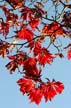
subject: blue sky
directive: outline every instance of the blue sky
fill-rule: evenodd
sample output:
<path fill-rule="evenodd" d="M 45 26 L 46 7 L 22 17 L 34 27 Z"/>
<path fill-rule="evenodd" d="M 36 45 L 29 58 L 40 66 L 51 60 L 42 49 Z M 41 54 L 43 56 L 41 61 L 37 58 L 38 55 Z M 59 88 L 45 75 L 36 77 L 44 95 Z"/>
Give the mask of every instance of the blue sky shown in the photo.
<path fill-rule="evenodd" d="M 71 100 L 70 102 L 71 98 L 71 60 L 67 60 L 67 58 L 61 59 L 59 58 L 55 59 L 53 63 L 51 64 L 53 65 L 47 65 L 43 70 L 43 77 L 45 78 L 46 76 L 50 79 L 52 80 L 53 78 L 57 81 L 59 81 L 63 82 L 63 83 L 65 87 L 65 88 L 62 94 L 60 95 L 55 96 L 55 98 L 50 102 L 49 100 L 46 104 L 43 98 L 42 101 L 39 105 L 33 104 L 35 103 L 30 103 L 30 101 L 29 101 L 27 96 L 25 94 L 24 97 L 20 91 L 19 92 L 19 87 L 16 82 L 17 82 L 17 80 L 21 77 L 20 74 L 19 75 L 16 71 L 13 75 L 10 75 L 8 70 L 5 68 L 5 64 L 9 63 L 8 62 L 7 59 L 4 59 L 0 57 L 0 108 L 71 108 Z M 64 44 L 65 44 L 70 40 L 66 40 Z M 63 39 L 62 41 L 64 42 Z"/>

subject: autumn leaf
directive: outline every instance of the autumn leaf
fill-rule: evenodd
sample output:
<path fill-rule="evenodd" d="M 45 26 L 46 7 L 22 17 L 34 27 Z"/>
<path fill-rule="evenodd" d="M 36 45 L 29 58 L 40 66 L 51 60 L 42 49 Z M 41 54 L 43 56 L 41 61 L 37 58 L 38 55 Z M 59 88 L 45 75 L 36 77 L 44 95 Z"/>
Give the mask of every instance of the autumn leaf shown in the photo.
<path fill-rule="evenodd" d="M 21 12 L 21 19 L 26 20 L 32 21 L 31 20 L 33 19 L 32 14 L 33 16 L 34 12 L 31 8 L 24 6 L 26 7 L 22 8 L 20 12 Z"/>
<path fill-rule="evenodd" d="M 51 83 L 50 81 L 43 85 L 42 86 L 43 93 L 44 95 L 45 101 L 52 100 L 55 96 L 56 94 L 57 96 L 57 93 L 61 94 L 64 88 L 64 86 L 61 82 L 57 81 L 57 83 L 54 79 Z"/>
<path fill-rule="evenodd" d="M 36 43 L 35 41 L 35 46 L 33 52 L 34 52 L 34 56 L 39 55 L 37 54 L 41 53 L 41 50 L 42 46 L 41 48 L 41 43 L 37 41 Z"/>
<path fill-rule="evenodd" d="M 6 54 L 9 54 L 9 49 L 11 45 L 9 43 L 5 42 L 2 42 L 0 39 L 0 56 L 4 57 L 8 55 Z"/>
<path fill-rule="evenodd" d="M 36 102 L 34 103 L 39 104 L 41 101 L 43 95 L 41 90 L 39 88 L 36 88 L 32 89 L 32 90 L 29 94 L 29 98 L 31 101 L 32 102 Z"/>
<path fill-rule="evenodd" d="M 30 24 L 31 28 L 34 30 L 38 27 L 40 20 L 38 19 L 32 19 L 29 24 Z"/>
<path fill-rule="evenodd" d="M 16 0 L 18 1 L 14 0 L 7 0 L 8 3 L 11 4 L 12 7 L 16 9 L 22 7 L 23 3 L 23 0 Z"/>
<path fill-rule="evenodd" d="M 22 78 L 18 80 L 17 83 L 20 87 L 20 91 L 24 94 L 29 92 L 30 91 L 34 88 L 34 84 L 32 79 Z"/>
<path fill-rule="evenodd" d="M 25 75 L 30 77 L 40 77 L 40 72 L 41 72 L 37 67 L 37 62 L 35 58 L 28 58 L 24 61 L 24 65 Z M 30 68 L 29 69 L 29 67 L 30 67 Z M 33 78 L 33 79 L 34 79 L 35 78 Z"/>
<path fill-rule="evenodd" d="M 20 52 L 17 53 L 19 54 L 13 55 L 6 56 L 9 57 L 7 58 L 11 60 L 7 65 L 6 63 L 7 70 L 8 68 L 11 74 L 17 69 L 19 69 L 17 68 L 24 64 L 24 61 L 26 57 L 26 54 L 24 52 L 20 51 Z"/>
<path fill-rule="evenodd" d="M 38 60 L 39 64 L 44 66 L 47 62 L 47 64 L 51 64 L 51 63 L 56 56 L 52 55 L 46 48 L 42 48 L 41 51 L 40 55 L 39 53 L 38 56 Z"/>
<path fill-rule="evenodd" d="M 57 22 L 52 22 L 51 24 L 47 24 L 46 27 L 45 25 L 42 31 L 42 33 L 46 34 L 50 36 L 52 35 L 55 36 L 59 36 L 63 35 L 61 36 L 65 35 L 66 32 L 65 31 Z"/>
<path fill-rule="evenodd" d="M 68 52 L 67 57 L 70 61 L 71 58 L 71 47 Z"/>
<path fill-rule="evenodd" d="M 28 41 L 33 39 L 33 37 L 34 35 L 32 31 L 27 28 L 24 28 L 18 32 L 18 38 L 25 40 L 29 40 Z"/>

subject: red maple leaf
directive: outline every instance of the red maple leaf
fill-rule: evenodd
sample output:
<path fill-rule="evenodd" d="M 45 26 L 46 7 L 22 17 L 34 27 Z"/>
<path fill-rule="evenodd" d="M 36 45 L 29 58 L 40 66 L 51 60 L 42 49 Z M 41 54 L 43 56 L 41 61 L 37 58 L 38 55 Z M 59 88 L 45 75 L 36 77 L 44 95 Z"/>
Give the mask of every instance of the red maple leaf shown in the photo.
<path fill-rule="evenodd" d="M 41 90 L 38 88 L 34 88 L 29 94 L 29 100 L 30 98 L 31 102 L 36 102 L 34 103 L 39 104 L 41 100 L 43 95 Z"/>
<path fill-rule="evenodd" d="M 26 28 L 24 28 L 18 32 L 18 36 L 19 38 L 24 40 L 28 40 L 28 41 L 33 39 L 34 34 L 33 33 L 30 29 Z"/>
<path fill-rule="evenodd" d="M 30 49 L 31 52 L 33 49 L 34 55 L 34 56 L 38 55 L 39 52 L 40 54 L 41 44 L 39 41 L 34 41 L 34 40 L 30 42 L 29 43 L 27 47 L 31 48 Z"/>
<path fill-rule="evenodd" d="M 67 57 L 70 61 L 71 58 L 71 47 L 68 52 Z"/>
<path fill-rule="evenodd" d="M 52 23 L 47 25 L 43 28 L 42 32 L 48 35 L 52 35 L 57 36 L 64 35 L 66 33 L 64 29 L 56 22 L 52 22 Z"/>
<path fill-rule="evenodd" d="M 32 17 L 34 13 L 34 11 L 30 8 L 25 6 L 23 9 L 22 8 L 20 12 L 23 14 L 21 14 L 21 18 L 24 20 L 30 20 L 34 17 Z"/>
<path fill-rule="evenodd" d="M 7 55 L 8 59 L 13 60 L 17 59 L 16 58 L 16 56 L 9 55 L 8 57 Z"/>
<path fill-rule="evenodd" d="M 34 40 L 30 42 L 29 42 L 27 46 L 27 47 L 31 48 L 30 49 L 31 52 L 34 46 L 35 42 Z"/>
<path fill-rule="evenodd" d="M 36 64 L 37 62 L 35 58 L 28 58 L 24 63 L 24 67 L 25 73 L 26 75 L 32 77 L 34 75 L 38 76 L 40 74 L 40 70 L 37 68 Z"/>
<path fill-rule="evenodd" d="M 28 66 L 32 67 L 36 65 L 36 59 L 34 58 L 28 57 L 30 58 L 28 58 L 24 61 L 24 65 L 27 66 Z"/>
<path fill-rule="evenodd" d="M 55 56 L 50 53 L 46 48 L 43 48 L 42 47 L 41 52 L 38 56 L 38 58 L 39 64 L 44 66 L 46 63 L 50 64 L 53 60 L 55 57 Z"/>
<path fill-rule="evenodd" d="M 9 31 L 9 24 L 4 22 L 1 22 L 0 25 L 0 33 L 4 33 L 5 36 L 8 35 Z"/>
<path fill-rule="evenodd" d="M 34 88 L 34 84 L 32 80 L 33 79 L 22 78 L 17 81 L 17 82 L 20 87 L 20 91 L 24 94 L 27 93 Z"/>
<path fill-rule="evenodd" d="M 37 41 L 35 44 L 34 51 L 33 51 L 35 56 L 39 54 L 40 52 L 41 54 L 41 46 L 40 42 Z"/>
<path fill-rule="evenodd" d="M 63 83 L 62 83 L 58 81 L 56 82 L 57 81 L 53 81 L 53 85 L 57 93 L 61 94 L 64 88 L 64 87 Z"/>
<path fill-rule="evenodd" d="M 64 88 L 64 86 L 61 82 L 57 81 L 57 83 L 54 79 L 51 83 L 50 81 L 43 85 L 42 88 L 45 100 L 48 101 L 49 100 L 53 100 L 51 99 L 55 97 L 54 96 L 58 93 L 61 94 Z"/>
<path fill-rule="evenodd" d="M 30 21 L 30 26 L 33 27 L 31 28 L 35 30 L 38 26 L 40 21 L 41 20 L 35 18 Z"/>
<path fill-rule="evenodd" d="M 56 92 L 53 88 L 52 86 L 46 85 L 44 88 L 44 96 L 46 103 L 48 100 L 52 100 L 53 97 L 54 99 L 54 97 L 57 93 Z"/>

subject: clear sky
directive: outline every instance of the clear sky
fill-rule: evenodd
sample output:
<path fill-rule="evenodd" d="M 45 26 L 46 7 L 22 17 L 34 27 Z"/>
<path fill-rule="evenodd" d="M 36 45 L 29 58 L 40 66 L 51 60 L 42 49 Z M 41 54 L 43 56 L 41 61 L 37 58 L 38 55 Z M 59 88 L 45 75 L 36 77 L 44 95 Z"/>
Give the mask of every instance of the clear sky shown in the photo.
<path fill-rule="evenodd" d="M 65 87 L 65 88 L 61 95 L 59 95 L 55 96 L 55 98 L 50 102 L 49 100 L 46 104 L 43 98 L 42 101 L 39 105 L 33 104 L 35 103 L 30 103 L 30 102 L 27 96 L 25 94 L 24 97 L 20 91 L 19 92 L 19 87 L 16 82 L 17 82 L 17 81 L 21 76 L 16 72 L 12 75 L 10 75 L 8 70 L 5 68 L 5 64 L 9 63 L 8 62 L 7 59 L 4 59 L 0 57 L 0 108 L 71 108 L 71 60 L 67 60 L 67 58 L 61 59 L 59 58 L 55 59 L 53 63 L 51 64 L 53 65 L 47 65 L 43 71 L 44 74 L 42 75 L 45 77 L 47 77 L 52 80 L 53 78 L 57 81 L 59 81 L 63 82 L 63 83 Z M 66 42 L 69 40 L 65 41 L 65 45 L 66 43 Z"/>

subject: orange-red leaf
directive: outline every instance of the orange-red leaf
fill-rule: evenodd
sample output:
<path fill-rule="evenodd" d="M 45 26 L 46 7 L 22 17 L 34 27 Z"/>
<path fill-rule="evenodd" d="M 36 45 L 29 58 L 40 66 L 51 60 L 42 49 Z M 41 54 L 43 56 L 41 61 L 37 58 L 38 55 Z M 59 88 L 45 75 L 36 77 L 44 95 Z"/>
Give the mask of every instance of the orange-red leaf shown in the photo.
<path fill-rule="evenodd" d="M 52 23 L 45 26 L 44 27 L 42 31 L 44 34 L 56 36 L 64 35 L 65 34 L 65 30 L 57 23 L 56 22 L 52 22 Z"/>
<path fill-rule="evenodd" d="M 32 40 L 33 36 L 34 36 L 32 31 L 31 30 L 27 28 L 24 28 L 18 32 L 18 37 L 21 39 L 30 41 L 28 40 Z"/>
<path fill-rule="evenodd" d="M 41 101 L 43 95 L 40 89 L 38 88 L 36 88 L 32 90 L 29 95 L 29 100 L 30 98 L 31 102 L 36 102 L 34 103 L 39 104 Z"/>
<path fill-rule="evenodd" d="M 69 51 L 68 52 L 67 57 L 70 61 L 71 57 L 71 47 Z"/>
<path fill-rule="evenodd" d="M 20 87 L 20 91 L 24 94 L 28 92 L 34 88 L 34 84 L 32 80 L 33 79 L 31 79 L 22 78 L 17 81 L 17 82 Z"/>
<path fill-rule="evenodd" d="M 52 100 L 57 93 L 61 94 L 64 88 L 64 85 L 62 83 L 58 81 L 59 82 L 53 81 L 51 82 L 47 82 L 47 84 L 44 84 L 42 89 L 44 94 L 44 97 L 46 101 L 51 100 Z"/>

